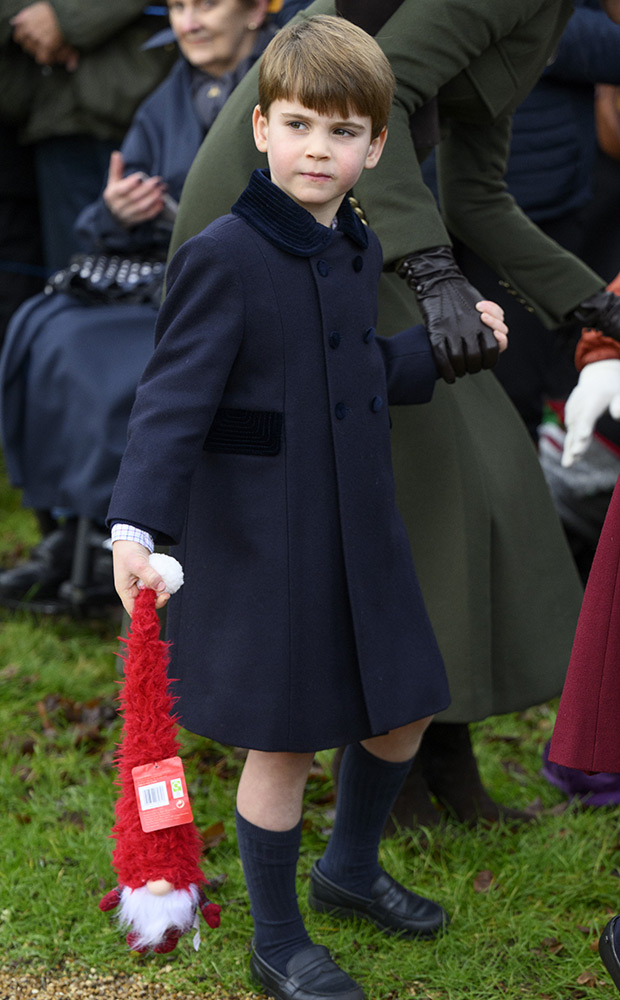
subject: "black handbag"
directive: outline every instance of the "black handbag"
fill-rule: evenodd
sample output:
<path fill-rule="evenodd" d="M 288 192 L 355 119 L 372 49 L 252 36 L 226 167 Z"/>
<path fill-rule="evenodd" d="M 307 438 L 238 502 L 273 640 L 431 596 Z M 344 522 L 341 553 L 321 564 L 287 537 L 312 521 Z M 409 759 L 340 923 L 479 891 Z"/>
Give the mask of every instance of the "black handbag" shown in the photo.
<path fill-rule="evenodd" d="M 96 305 L 121 303 L 128 304 L 149 304 L 158 309 L 161 298 L 166 264 L 162 260 L 146 259 L 136 256 L 123 257 L 119 255 L 90 253 L 74 255 L 68 267 L 60 270 L 50 276 L 44 290 L 48 294 L 60 292 L 76 297 L 86 304 Z"/>

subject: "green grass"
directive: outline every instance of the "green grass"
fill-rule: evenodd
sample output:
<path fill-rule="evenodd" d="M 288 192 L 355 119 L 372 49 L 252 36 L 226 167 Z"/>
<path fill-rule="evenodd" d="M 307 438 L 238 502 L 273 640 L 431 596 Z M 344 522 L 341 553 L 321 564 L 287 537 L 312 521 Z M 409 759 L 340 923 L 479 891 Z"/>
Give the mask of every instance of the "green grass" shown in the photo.
<path fill-rule="evenodd" d="M 205 859 L 206 874 L 228 876 L 215 898 L 223 905 L 222 928 L 212 932 L 203 924 L 201 949 L 195 954 L 188 934 L 171 955 L 139 957 L 128 951 L 112 917 L 97 910 L 98 899 L 113 886 L 111 829 L 115 797 L 112 755 L 121 730 L 112 710 L 118 682 L 117 623 L 15 615 L 0 610 L 0 966 L 29 972 L 40 968 L 138 972 L 147 980 L 161 980 L 177 991 L 245 997 L 254 989 L 246 971 L 251 924 L 235 842 L 233 817 L 235 786 L 242 764 L 241 754 L 182 732 L 182 749 L 198 828 L 214 835 Z M 610 914 L 620 909 L 618 817 L 616 809 L 581 810 L 573 807 L 539 775 L 542 748 L 552 730 L 556 703 L 516 715 L 487 720 L 473 728 L 483 778 L 497 800 L 522 807 L 537 799 L 541 812 L 539 821 L 519 829 L 466 829 L 450 821 L 437 830 L 382 842 L 382 863 L 396 878 L 441 901 L 452 916 L 450 930 L 437 941 L 415 943 L 386 938 L 367 924 L 343 923 L 309 911 L 305 900 L 309 868 L 326 843 L 333 807 L 328 753 L 321 753 L 309 784 L 299 883 L 301 905 L 313 938 L 326 944 L 372 998 L 414 998 L 436 1000 L 489 1000 L 526 997 L 571 1000 L 618 995 L 596 953 L 596 940 Z M 0 473 L 0 562 L 9 566 L 36 540 L 36 526 Z M 480 892 L 480 873 L 488 873 L 489 888 Z M 217 823 L 223 823 L 224 838 L 217 837 Z"/>

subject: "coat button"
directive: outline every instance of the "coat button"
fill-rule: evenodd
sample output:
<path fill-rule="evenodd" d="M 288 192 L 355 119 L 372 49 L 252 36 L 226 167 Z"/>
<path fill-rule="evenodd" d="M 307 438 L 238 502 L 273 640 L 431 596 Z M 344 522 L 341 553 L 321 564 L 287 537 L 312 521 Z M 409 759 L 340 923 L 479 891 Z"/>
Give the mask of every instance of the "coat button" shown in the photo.
<path fill-rule="evenodd" d="M 357 255 L 353 260 L 353 268 L 356 273 L 358 273 L 363 269 L 364 263 L 362 256 Z"/>
<path fill-rule="evenodd" d="M 375 396 L 371 401 L 370 407 L 373 412 L 378 412 L 382 409 L 383 405 L 383 399 L 379 396 Z"/>
<path fill-rule="evenodd" d="M 337 331 L 332 331 L 329 335 L 329 343 L 332 348 L 335 349 L 339 347 L 341 340 L 341 334 Z"/>
<path fill-rule="evenodd" d="M 338 420 L 342 420 L 346 415 L 347 408 L 344 402 L 338 402 L 335 407 L 335 415 Z"/>
<path fill-rule="evenodd" d="M 317 269 L 319 274 L 324 277 L 329 274 L 329 266 L 327 262 L 323 260 L 319 260 L 317 263 Z"/>
<path fill-rule="evenodd" d="M 375 336 L 375 327 L 369 327 L 366 331 L 363 338 L 365 343 L 371 343 Z"/>

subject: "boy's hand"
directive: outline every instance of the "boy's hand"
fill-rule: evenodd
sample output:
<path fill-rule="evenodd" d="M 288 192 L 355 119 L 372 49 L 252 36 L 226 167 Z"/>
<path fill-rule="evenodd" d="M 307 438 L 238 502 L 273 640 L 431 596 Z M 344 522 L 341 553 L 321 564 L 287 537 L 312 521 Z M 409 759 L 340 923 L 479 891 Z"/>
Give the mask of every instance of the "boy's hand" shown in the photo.
<path fill-rule="evenodd" d="M 164 606 L 170 597 L 166 590 L 166 585 L 160 574 L 149 564 L 149 550 L 135 541 L 119 540 L 113 543 L 113 559 L 115 588 L 126 611 L 131 617 L 136 598 L 142 586 L 155 590 L 158 594 L 155 607 L 159 609 Z"/>
<path fill-rule="evenodd" d="M 488 300 L 484 300 L 476 303 L 476 308 L 481 315 L 481 318 L 486 325 L 490 327 L 498 343 L 500 353 L 504 351 L 508 346 L 508 328 L 504 321 L 504 310 L 496 303 Z"/>

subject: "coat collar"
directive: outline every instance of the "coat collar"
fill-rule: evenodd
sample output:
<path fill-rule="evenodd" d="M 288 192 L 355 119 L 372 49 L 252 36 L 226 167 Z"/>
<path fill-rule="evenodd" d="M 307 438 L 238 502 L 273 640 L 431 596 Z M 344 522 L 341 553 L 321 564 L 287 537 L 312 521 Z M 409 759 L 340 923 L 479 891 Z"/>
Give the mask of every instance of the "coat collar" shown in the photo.
<path fill-rule="evenodd" d="M 309 257 L 326 249 L 334 239 L 334 231 L 318 223 L 311 214 L 293 200 L 270 181 L 268 170 L 255 170 L 251 176 L 248 186 L 231 209 L 232 213 L 242 218 L 277 248 L 297 256 Z M 338 229 L 364 249 L 368 246 L 368 236 L 364 226 L 345 198 L 337 214 Z"/>

